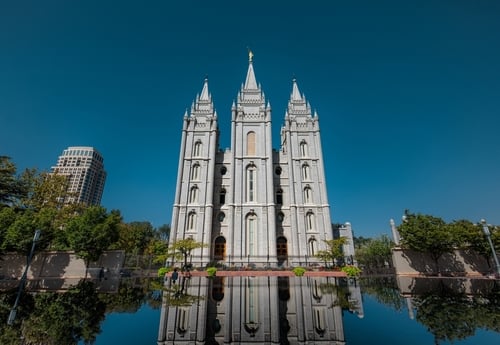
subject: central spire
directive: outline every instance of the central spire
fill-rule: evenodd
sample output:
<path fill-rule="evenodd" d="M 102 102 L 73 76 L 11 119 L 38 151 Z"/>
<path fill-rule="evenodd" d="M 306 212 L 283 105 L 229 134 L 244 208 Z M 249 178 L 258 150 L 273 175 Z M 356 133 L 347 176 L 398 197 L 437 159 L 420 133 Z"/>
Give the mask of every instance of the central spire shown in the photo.
<path fill-rule="evenodd" d="M 256 81 L 255 74 L 253 68 L 253 57 L 254 55 L 250 49 L 248 54 L 249 58 L 249 66 L 245 83 L 244 88 L 247 89 L 254 89 L 254 90 L 258 89 L 258 86 Z"/>

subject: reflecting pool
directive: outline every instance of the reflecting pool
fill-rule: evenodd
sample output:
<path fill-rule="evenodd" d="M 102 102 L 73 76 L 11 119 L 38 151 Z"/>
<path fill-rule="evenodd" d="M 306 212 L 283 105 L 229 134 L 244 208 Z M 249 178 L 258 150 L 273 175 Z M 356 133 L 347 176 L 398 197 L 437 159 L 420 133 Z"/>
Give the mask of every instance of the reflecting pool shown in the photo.
<path fill-rule="evenodd" d="M 96 293 L 91 284 L 82 283 L 65 293 L 33 293 L 23 295 L 18 316 L 13 326 L 6 325 L 9 309 L 15 293 L 5 292 L 0 295 L 0 314 L 3 324 L 0 328 L 0 344 L 126 344 L 251 344 L 429 344 L 500 344 L 500 281 L 489 279 L 414 278 L 387 276 L 379 278 L 350 279 L 326 277 L 226 277 L 181 279 L 175 284 L 154 279 L 122 279 L 115 293 Z"/>

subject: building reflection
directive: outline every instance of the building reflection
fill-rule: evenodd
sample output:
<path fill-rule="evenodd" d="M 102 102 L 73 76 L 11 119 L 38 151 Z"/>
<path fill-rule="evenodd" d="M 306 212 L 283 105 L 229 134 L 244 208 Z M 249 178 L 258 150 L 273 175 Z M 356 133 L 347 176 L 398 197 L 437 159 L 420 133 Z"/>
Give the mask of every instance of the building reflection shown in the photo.
<path fill-rule="evenodd" d="M 217 277 L 210 279 L 203 277 L 193 277 L 189 279 L 183 279 L 176 285 L 170 282 L 165 289 L 159 328 L 158 344 L 191 344 L 195 342 L 208 344 L 239 343 L 324 344 L 345 344 L 342 316 L 342 309 L 351 311 L 363 317 L 359 287 L 355 283 L 328 277 Z M 192 301 L 187 303 L 178 301 Z"/>

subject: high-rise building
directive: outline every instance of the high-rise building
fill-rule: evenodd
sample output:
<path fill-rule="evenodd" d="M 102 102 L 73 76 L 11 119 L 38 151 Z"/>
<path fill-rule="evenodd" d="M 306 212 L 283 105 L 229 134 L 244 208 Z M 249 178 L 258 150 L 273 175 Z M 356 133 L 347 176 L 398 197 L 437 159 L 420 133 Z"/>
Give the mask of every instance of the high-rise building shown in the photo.
<path fill-rule="evenodd" d="M 77 202 L 89 205 L 100 205 L 106 177 L 106 173 L 104 169 L 103 157 L 97 150 L 92 147 L 68 147 L 59 157 L 56 166 L 52 167 L 52 173 L 67 176 L 68 180 L 68 191 L 72 196 L 65 200 L 66 203 Z"/>
<path fill-rule="evenodd" d="M 231 149 L 222 150 L 219 146 L 218 120 L 206 78 L 201 92 L 193 103 L 190 113 L 186 112 L 183 122 L 178 174 L 171 226 L 171 242 L 190 237 L 209 246 L 192 252 L 193 263 L 204 264 L 215 261 L 228 265 L 292 265 L 312 263 L 316 260 L 314 256 L 319 250 L 326 249 L 324 241 L 334 238 L 327 192 L 318 117 L 299 90 L 296 80 L 292 80 L 292 89 L 281 132 L 281 146 L 277 151 L 272 148 L 271 107 L 255 77 L 253 62 L 250 56 L 246 79 L 231 109 Z"/>

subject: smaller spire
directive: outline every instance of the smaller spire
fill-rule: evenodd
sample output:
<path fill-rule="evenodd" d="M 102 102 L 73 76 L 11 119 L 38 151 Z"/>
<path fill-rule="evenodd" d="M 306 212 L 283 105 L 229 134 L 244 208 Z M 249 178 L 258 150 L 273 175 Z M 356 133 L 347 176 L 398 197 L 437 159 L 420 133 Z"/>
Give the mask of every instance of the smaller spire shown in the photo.
<path fill-rule="evenodd" d="M 198 99 L 201 100 L 205 101 L 209 101 L 210 99 L 210 97 L 208 89 L 208 77 L 205 77 L 204 82 L 203 88 L 201 94 Z"/>
<path fill-rule="evenodd" d="M 249 65 L 246 80 L 244 86 L 245 89 L 258 89 L 258 85 L 257 84 L 253 67 L 253 54 L 249 49 Z"/>
<path fill-rule="evenodd" d="M 291 98 L 292 101 L 302 101 L 303 99 L 300 93 L 296 80 L 295 76 L 292 81 L 293 81 L 293 84 Z"/>

